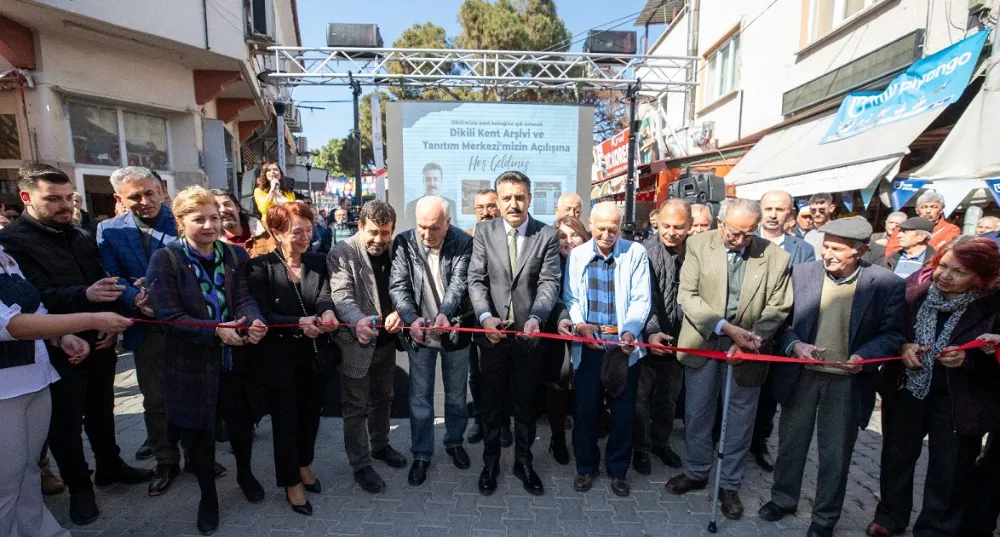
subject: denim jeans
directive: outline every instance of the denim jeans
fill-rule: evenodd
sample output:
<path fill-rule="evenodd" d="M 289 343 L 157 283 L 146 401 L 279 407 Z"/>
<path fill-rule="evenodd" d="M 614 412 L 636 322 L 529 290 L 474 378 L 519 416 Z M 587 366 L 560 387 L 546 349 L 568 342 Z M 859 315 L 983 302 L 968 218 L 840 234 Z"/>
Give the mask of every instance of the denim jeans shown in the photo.
<path fill-rule="evenodd" d="M 444 443 L 446 448 L 461 446 L 468 421 L 468 411 L 466 405 L 466 389 L 469 372 L 469 356 L 468 347 L 460 350 L 448 351 L 435 348 L 417 347 L 408 349 L 410 381 L 411 437 L 412 451 L 415 460 L 430 460 L 434 451 L 434 394 L 437 356 L 441 356 L 443 382 L 445 394 L 445 422 L 446 428 Z"/>

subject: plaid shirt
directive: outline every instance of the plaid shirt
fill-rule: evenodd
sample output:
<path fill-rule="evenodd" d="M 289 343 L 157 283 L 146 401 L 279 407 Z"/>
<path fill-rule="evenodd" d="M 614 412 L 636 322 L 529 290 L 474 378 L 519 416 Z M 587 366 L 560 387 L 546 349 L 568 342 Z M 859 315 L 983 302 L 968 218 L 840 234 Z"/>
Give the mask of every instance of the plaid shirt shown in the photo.
<path fill-rule="evenodd" d="M 617 320 L 614 295 L 616 261 L 613 256 L 604 257 L 597 251 L 595 243 L 595 251 L 593 257 L 586 267 L 588 284 L 587 293 L 587 322 L 601 326 L 617 326 Z M 618 340 L 618 335 L 600 335 L 601 339 Z"/>

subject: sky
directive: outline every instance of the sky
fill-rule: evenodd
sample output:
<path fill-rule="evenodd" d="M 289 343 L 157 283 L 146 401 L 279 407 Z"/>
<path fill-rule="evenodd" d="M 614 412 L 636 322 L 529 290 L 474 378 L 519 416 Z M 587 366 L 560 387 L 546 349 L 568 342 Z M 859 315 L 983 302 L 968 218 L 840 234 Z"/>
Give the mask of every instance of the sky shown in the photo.
<path fill-rule="evenodd" d="M 398 38 L 404 30 L 417 23 L 432 22 L 444 28 L 449 38 L 457 36 L 460 31 L 457 16 L 462 0 L 352 0 L 297 0 L 300 31 L 304 46 L 326 46 L 326 24 L 332 22 L 378 24 L 386 48 Z M 331 139 L 345 137 L 353 125 L 353 110 L 351 90 L 347 87 L 333 86 L 297 87 L 292 94 L 293 100 L 304 106 L 323 107 L 323 111 L 302 109 L 303 133 L 307 138 L 311 149 L 318 149 Z M 636 30 L 641 40 L 645 28 L 633 26 L 635 15 L 646 5 L 646 0 L 621 0 L 614 2 L 595 0 L 559 0 L 556 5 L 558 13 L 577 43 L 572 46 L 571 51 L 581 51 L 586 31 L 592 28 L 623 30 Z M 663 26 L 650 27 L 650 44 L 665 30 Z M 303 101 L 332 101 L 338 103 L 311 103 Z M 628 19 L 618 20 L 630 15 Z"/>

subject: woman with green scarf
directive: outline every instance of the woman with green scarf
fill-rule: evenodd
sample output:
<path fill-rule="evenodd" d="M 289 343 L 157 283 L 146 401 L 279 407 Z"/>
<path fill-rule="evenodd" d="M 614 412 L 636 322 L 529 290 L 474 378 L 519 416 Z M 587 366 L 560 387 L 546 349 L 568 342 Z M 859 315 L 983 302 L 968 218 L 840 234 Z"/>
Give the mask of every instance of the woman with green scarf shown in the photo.
<path fill-rule="evenodd" d="M 249 257 L 245 250 L 220 242 L 221 221 L 215 198 L 203 187 L 190 187 L 177 194 L 172 207 L 178 226 L 179 240 L 155 252 L 151 259 L 146 280 L 150 286 L 150 303 L 158 320 L 167 322 L 166 364 L 163 390 L 168 423 L 180 430 L 181 441 L 188 454 L 201 490 L 197 521 L 198 530 L 204 535 L 212 534 L 218 526 L 218 499 L 215 487 L 215 430 L 217 409 L 227 423 L 238 468 L 237 481 L 249 501 L 261 501 L 265 491 L 250 471 L 250 444 L 252 436 L 249 402 L 242 396 L 245 391 L 233 374 L 234 357 L 244 345 L 258 343 L 268 331 L 261 314 L 248 289 Z"/>

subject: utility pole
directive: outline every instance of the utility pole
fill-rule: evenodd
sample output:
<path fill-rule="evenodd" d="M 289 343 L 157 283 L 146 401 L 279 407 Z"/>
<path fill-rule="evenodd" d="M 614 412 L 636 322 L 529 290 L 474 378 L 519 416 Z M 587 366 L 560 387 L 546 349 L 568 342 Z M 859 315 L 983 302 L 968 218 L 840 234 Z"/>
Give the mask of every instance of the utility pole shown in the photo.
<path fill-rule="evenodd" d="M 636 119 L 639 84 L 637 83 L 630 86 L 627 91 L 627 98 L 629 102 L 629 133 L 627 154 L 628 162 L 625 190 L 625 235 L 633 239 L 636 231 L 635 216 L 636 181 L 635 172 L 636 143 L 638 130 L 638 123 Z"/>
<path fill-rule="evenodd" d="M 356 206 L 359 211 L 363 203 L 362 190 L 362 139 L 360 129 L 360 105 L 359 101 L 361 93 L 361 87 L 359 82 L 349 75 L 350 82 L 353 92 L 354 118 L 354 138 L 356 155 L 355 168 L 355 192 L 357 199 Z"/>

